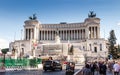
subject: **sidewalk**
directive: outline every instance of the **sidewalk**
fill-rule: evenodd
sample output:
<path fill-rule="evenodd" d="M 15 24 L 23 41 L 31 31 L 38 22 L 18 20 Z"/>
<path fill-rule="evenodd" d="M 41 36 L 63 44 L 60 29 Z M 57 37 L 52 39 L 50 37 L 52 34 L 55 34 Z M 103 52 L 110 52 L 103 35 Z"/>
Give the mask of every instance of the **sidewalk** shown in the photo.
<path fill-rule="evenodd" d="M 112 72 L 107 71 L 107 74 L 105 75 L 113 75 Z M 80 71 L 81 69 L 74 74 L 75 75 L 80 75 Z M 95 75 L 100 75 L 99 72 L 98 73 L 96 70 Z"/>
<path fill-rule="evenodd" d="M 107 71 L 107 74 L 105 75 L 113 75 L 112 72 Z M 100 75 L 99 72 L 95 72 L 95 75 Z"/>

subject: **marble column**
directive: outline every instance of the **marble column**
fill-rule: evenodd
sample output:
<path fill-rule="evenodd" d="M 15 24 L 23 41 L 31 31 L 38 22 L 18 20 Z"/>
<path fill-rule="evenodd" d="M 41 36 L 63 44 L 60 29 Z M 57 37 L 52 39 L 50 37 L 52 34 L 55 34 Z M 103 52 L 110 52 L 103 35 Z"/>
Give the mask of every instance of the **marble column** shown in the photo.
<path fill-rule="evenodd" d="M 49 41 L 51 37 L 50 34 L 50 30 L 48 30 L 48 39 Z"/>
<path fill-rule="evenodd" d="M 85 29 L 83 29 L 84 37 L 83 37 L 85 40 Z"/>
<path fill-rule="evenodd" d="M 82 40 L 83 38 L 83 28 L 82 30 Z"/>
<path fill-rule="evenodd" d="M 25 39 L 28 40 L 28 29 L 25 29 L 25 34 L 26 32 Z"/>
<path fill-rule="evenodd" d="M 44 41 L 45 39 L 45 30 L 43 31 L 44 33 Z"/>
<path fill-rule="evenodd" d="M 53 40 L 53 30 L 51 30 L 51 40 Z"/>
<path fill-rule="evenodd" d="M 33 39 L 32 34 L 32 29 L 30 29 L 30 39 Z"/>
<path fill-rule="evenodd" d="M 83 33 L 81 28 L 81 39 L 83 39 Z"/>
<path fill-rule="evenodd" d="M 43 40 L 43 31 L 41 29 L 41 34 L 40 37 L 41 35 L 41 40 Z"/>
<path fill-rule="evenodd" d="M 97 29 L 98 33 L 96 34 L 98 34 L 98 38 L 100 38 L 100 27 L 97 27 L 98 31 Z"/>
<path fill-rule="evenodd" d="M 94 27 L 94 38 L 96 38 L 96 27 Z"/>
<path fill-rule="evenodd" d="M 29 41 L 29 28 L 28 30 L 28 35 L 27 33 L 28 39 Z"/>
<path fill-rule="evenodd" d="M 68 40 L 70 40 L 70 30 L 68 30 Z"/>
<path fill-rule="evenodd" d="M 92 34 L 91 35 L 93 39 L 93 27 L 91 27 L 92 29 L 91 33 L 92 31 Z"/>
<path fill-rule="evenodd" d="M 67 39 L 67 29 L 66 31 L 66 41 Z"/>
<path fill-rule="evenodd" d="M 64 33 L 64 29 L 63 32 L 63 40 L 65 40 Z"/>
<path fill-rule="evenodd" d="M 74 33 L 74 41 L 76 37 L 75 38 L 75 29 L 73 35 Z"/>
<path fill-rule="evenodd" d="M 81 30 L 79 30 L 79 38 L 81 41 Z"/>
<path fill-rule="evenodd" d="M 71 40 L 73 40 L 73 30 L 71 30 Z"/>
<path fill-rule="evenodd" d="M 79 30 L 77 30 L 77 40 L 79 40 Z"/>
<path fill-rule="evenodd" d="M 48 30 L 46 30 L 46 40 L 48 40 Z"/>
<path fill-rule="evenodd" d="M 85 29 L 85 39 L 88 39 L 89 37 L 89 28 L 87 26 Z"/>

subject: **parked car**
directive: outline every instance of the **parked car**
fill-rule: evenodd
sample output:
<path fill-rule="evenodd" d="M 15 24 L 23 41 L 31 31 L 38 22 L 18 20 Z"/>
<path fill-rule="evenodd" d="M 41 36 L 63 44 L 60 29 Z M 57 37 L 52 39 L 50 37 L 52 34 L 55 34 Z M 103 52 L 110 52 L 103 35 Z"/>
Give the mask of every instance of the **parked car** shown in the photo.
<path fill-rule="evenodd" d="M 62 66 L 60 62 L 52 60 L 48 60 L 44 62 L 43 65 L 43 69 L 44 71 L 51 70 L 53 71 L 57 69 L 62 70 Z"/>
<path fill-rule="evenodd" d="M 54 61 L 55 69 L 63 70 L 62 69 L 62 63 L 61 65 L 60 61 Z"/>

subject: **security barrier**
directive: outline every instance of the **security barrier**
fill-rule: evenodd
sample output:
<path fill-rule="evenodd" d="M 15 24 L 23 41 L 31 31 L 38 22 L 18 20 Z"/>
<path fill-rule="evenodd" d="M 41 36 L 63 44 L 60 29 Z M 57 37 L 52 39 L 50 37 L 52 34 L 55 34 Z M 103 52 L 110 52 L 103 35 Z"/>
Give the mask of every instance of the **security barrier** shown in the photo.
<path fill-rule="evenodd" d="M 37 65 L 42 63 L 42 60 L 40 58 L 36 58 L 32 59 L 23 58 L 19 59 L 21 58 L 17 59 L 13 59 L 7 58 L 5 60 L 5 67 L 16 67 L 20 66 L 18 67 L 26 66 L 24 67 L 29 66 L 37 66 Z M 1 57 L 0 59 L 0 63 L 3 63 L 3 59 Z M 1 64 L 0 64 L 1 67 L 3 65 Z"/>

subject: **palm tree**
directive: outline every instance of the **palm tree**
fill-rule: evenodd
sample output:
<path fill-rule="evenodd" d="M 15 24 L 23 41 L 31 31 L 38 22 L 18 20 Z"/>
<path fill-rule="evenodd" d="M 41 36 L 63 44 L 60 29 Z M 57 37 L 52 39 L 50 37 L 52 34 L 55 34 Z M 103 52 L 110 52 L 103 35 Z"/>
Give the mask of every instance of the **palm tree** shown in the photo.
<path fill-rule="evenodd" d="M 3 52 L 1 53 L 5 55 L 4 56 L 3 61 L 5 67 L 5 56 L 7 53 L 9 49 L 7 48 L 5 48 L 1 50 Z"/>

